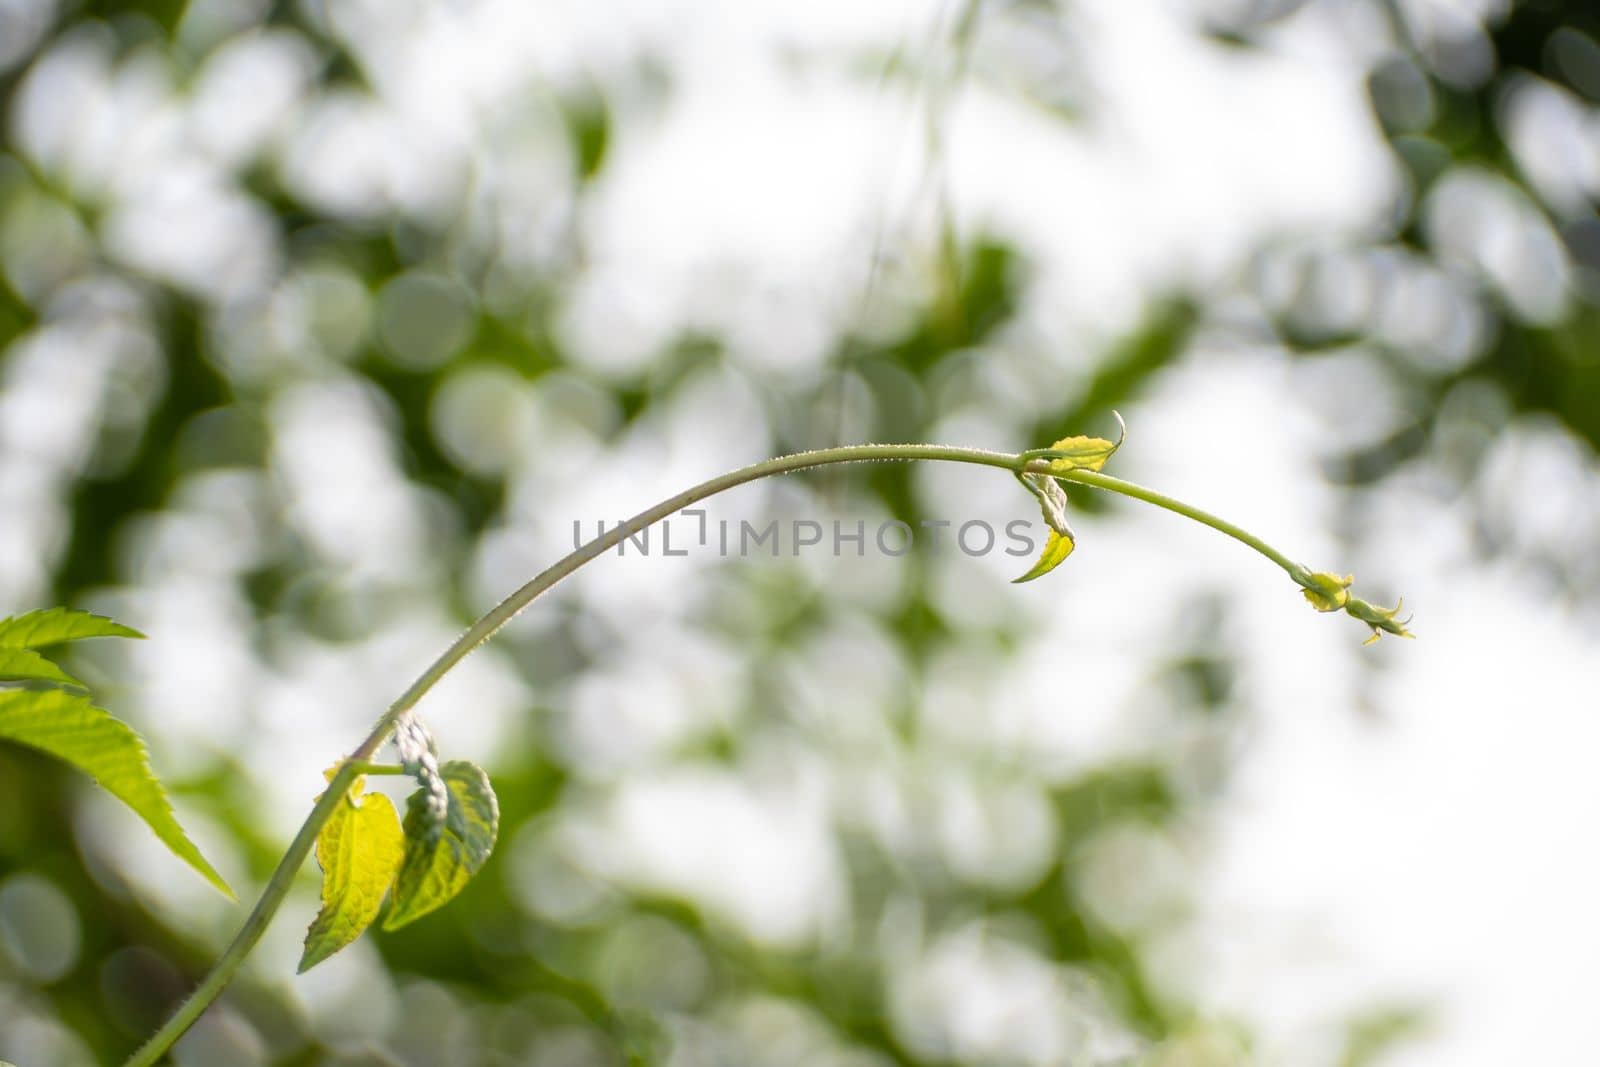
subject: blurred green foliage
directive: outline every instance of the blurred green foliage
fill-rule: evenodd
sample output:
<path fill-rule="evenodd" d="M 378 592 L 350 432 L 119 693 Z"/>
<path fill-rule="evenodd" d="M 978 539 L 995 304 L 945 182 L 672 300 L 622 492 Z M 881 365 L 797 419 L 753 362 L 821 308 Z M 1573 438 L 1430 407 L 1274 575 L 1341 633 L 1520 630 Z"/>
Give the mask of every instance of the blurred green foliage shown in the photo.
<path fill-rule="evenodd" d="M 516 646 L 518 669 L 532 686 L 530 740 L 493 769 L 502 809 L 501 849 L 454 905 L 402 931 L 369 937 L 397 992 L 385 1037 L 330 1038 L 284 973 L 254 972 L 226 996 L 226 1013 L 247 1035 L 220 1025 L 187 1046 L 187 1063 L 365 1064 L 905 1064 L 1006 1061 L 908 1036 L 883 946 L 896 922 L 943 934 L 978 929 L 976 954 L 1014 944 L 1092 983 L 1106 1019 L 1132 1034 L 1148 1063 L 1244 1063 L 1249 1043 L 1224 1020 L 1203 1020 L 1156 982 L 1145 934 L 1107 921 L 1084 896 L 1088 846 L 1110 830 L 1178 836 L 1226 778 L 1244 711 L 1219 601 L 1181 605 L 1151 678 L 1158 699 L 1205 739 L 1179 765 L 1162 750 L 1039 784 L 1054 830 L 1050 859 L 1019 884 L 998 887 L 953 871 L 939 857 L 894 855 L 858 827 L 839 830 L 852 922 L 825 945 L 793 950 L 762 943 L 692 899 L 582 880 L 598 903 L 581 921 L 559 921 L 525 906 L 508 865 L 534 863 L 517 848 L 602 788 L 562 746 L 548 699 L 598 658 L 584 628 L 605 628 L 578 603 L 553 603 L 541 647 Z M 377 398 L 405 480 L 439 506 L 429 551 L 440 573 L 425 589 L 358 586 L 286 525 L 237 579 L 257 654 L 273 662 L 299 633 L 353 649 L 380 617 L 422 594 L 460 624 L 483 606 L 473 584 L 472 549 L 507 522 L 513 499 L 505 472 L 464 462 L 440 438 L 434 413 L 445 385 L 466 370 L 504 371 L 537 392 L 584 398 L 602 441 L 619 444 L 669 406 L 700 370 L 731 364 L 724 338 L 689 330 L 636 373 L 604 375 L 566 349 L 553 320 L 584 251 L 575 236 L 531 270 L 508 271 L 506 249 L 474 245 L 459 213 L 420 217 L 395 208 L 350 218 L 304 198 L 263 160 L 242 167 L 239 183 L 277 229 L 285 273 L 312 270 L 354 280 L 367 303 L 416 275 L 465 308 L 444 361 L 396 357 L 420 336 L 358 329 L 344 345 L 337 308 L 307 330 L 338 354 L 315 361 L 272 351 L 253 369 L 227 346 L 271 328 L 237 326 L 240 308 L 121 261 L 101 244 L 105 198 L 64 185 L 18 142 L 19 93 L 33 61 L 85 30 L 109 39 L 119 61 L 153 52 L 183 80 L 211 46 L 184 35 L 199 4 L 69 4 L 0 78 L 9 123 L 0 154 L 0 215 L 61 204 L 88 250 L 45 289 L 18 282 L 48 267 L 49 240 L 7 252 L 9 285 L 0 285 L 0 368 L 17 373 L 21 344 L 93 297 L 88 284 L 112 276 L 134 293 L 159 357 L 133 414 L 105 419 L 87 458 L 64 479 L 62 528 L 37 601 L 79 605 L 129 586 L 129 532 L 152 515 L 181 510 L 184 488 L 209 471 L 275 474 L 274 407 L 297 384 L 347 374 Z M 1370 242 L 1276 244 L 1259 250 L 1263 279 L 1241 278 L 1236 291 L 1147 294 L 1144 322 L 1126 338 L 1084 357 L 1078 387 L 1018 428 L 1022 445 L 1101 427 L 1108 409 L 1138 400 L 1243 293 L 1260 302 L 1278 338 L 1305 363 L 1355 352 L 1379 366 L 1399 397 L 1400 416 L 1376 439 L 1328 462 L 1354 494 L 1425 457 L 1439 462 L 1466 492 L 1484 459 L 1486 436 L 1523 413 L 1546 414 L 1592 448 L 1600 446 L 1600 229 L 1594 202 L 1552 201 L 1507 142 L 1506 98 L 1523 77 L 1537 77 L 1594 113 L 1600 101 L 1600 17 L 1589 2 L 1528 1 L 1450 47 L 1412 37 L 1399 3 L 1386 5 L 1404 47 L 1370 72 L 1374 114 L 1412 184 L 1392 233 Z M 148 1033 L 212 961 L 222 929 L 192 928 L 141 902 L 141 890 L 82 828 L 80 780 L 24 748 L 0 746 L 0 1051 L 115 1062 Z M 817 380 L 755 376 L 776 453 L 831 443 L 841 394 L 865 396 L 853 438 L 921 441 L 948 414 L 931 398 L 1015 323 L 1031 270 L 1019 251 L 985 232 L 961 232 L 941 251 L 938 278 L 890 328 L 844 332 Z M 1424 210 L 1431 190 L 1474 167 L 1558 241 L 1569 291 L 1555 310 L 1532 310 L 1442 243 Z M 827 630 L 833 612 L 802 580 L 777 568 L 729 566 L 694 608 L 696 625 L 744 643 L 759 665 Z M 233 842 L 246 887 L 263 879 L 281 851 L 280 832 L 260 814 L 253 753 L 246 747 L 188 767 L 175 792 Z M 877 614 L 914 674 L 964 642 L 1005 652 L 1021 625 L 975 632 L 940 609 L 931 560 L 911 554 L 903 592 Z M 692 765 L 735 765 L 808 728 L 779 683 L 755 671 L 733 722 L 679 754 Z M 614 98 L 637 88 L 595 85 L 555 97 L 577 204 L 618 157 Z M 263 4 L 240 18 L 294 35 L 314 55 L 311 96 L 361 90 L 373 77 L 316 5 Z M 1482 341 L 1436 353 L 1396 332 L 1383 294 L 1421 277 L 1448 285 L 1445 317 L 1472 317 Z M 64 972 L 37 968 L 13 928 L 30 879 L 42 879 L 75 913 L 76 947 Z M 853 476 L 890 516 L 914 525 L 929 516 L 908 466 L 880 465 Z M 1305 4 L 1232 4 L 1211 30 L 1232 48 L 1253 49 Z M 1403 1007 L 1351 1023 L 1344 1063 L 1365 1064 L 1416 1029 L 1418 1015 Z M 914 692 L 883 713 L 897 724 L 902 775 L 915 782 L 928 755 Z M 963 774 L 1004 784 L 1019 770 L 975 755 Z M 732 588 L 754 590 L 756 625 Z"/>

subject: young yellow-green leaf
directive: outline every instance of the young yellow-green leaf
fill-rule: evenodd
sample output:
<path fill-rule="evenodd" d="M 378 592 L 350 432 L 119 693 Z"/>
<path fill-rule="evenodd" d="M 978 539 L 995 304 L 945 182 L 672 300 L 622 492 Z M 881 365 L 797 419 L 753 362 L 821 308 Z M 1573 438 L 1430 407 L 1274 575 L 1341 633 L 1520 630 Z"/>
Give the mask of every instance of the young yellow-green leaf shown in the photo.
<path fill-rule="evenodd" d="M 390 799 L 381 793 L 363 793 L 364 779 L 358 778 L 319 834 L 315 852 L 323 873 L 320 910 L 307 933 L 298 972 L 303 973 L 356 940 L 377 916 L 405 856 L 405 840 L 397 813 Z"/>
<path fill-rule="evenodd" d="M 80 688 L 84 686 L 51 662 L 30 649 L 0 647 L 0 682 L 43 682 Z"/>
<path fill-rule="evenodd" d="M 1028 572 L 1012 581 L 1015 584 L 1027 582 L 1047 574 L 1054 569 L 1070 555 L 1076 544 L 1070 536 L 1065 536 L 1053 528 L 1048 534 L 1046 544 L 1040 557 Z"/>
<path fill-rule="evenodd" d="M 1111 455 L 1120 448 L 1126 435 L 1126 426 L 1119 413 L 1113 412 L 1121 430 L 1116 443 L 1099 437 L 1075 436 L 1064 438 L 1053 443 L 1047 451 L 1061 454 L 1049 456 L 1049 465 L 1051 470 L 1063 473 L 1076 469 L 1082 469 L 1099 472 Z"/>
<path fill-rule="evenodd" d="M 59 643 L 94 637 L 143 638 L 144 634 L 102 616 L 71 609 L 57 607 L 30 612 L 20 616 L 0 620 L 0 647 L 19 648 L 37 648 Z"/>
<path fill-rule="evenodd" d="M 173 813 L 164 790 L 150 768 L 143 742 L 132 728 L 93 704 L 85 694 L 61 689 L 37 690 L 0 690 L 0 741 L 8 740 L 44 751 L 84 771 L 141 817 L 165 845 L 232 899 L 234 893 L 182 830 Z"/>
<path fill-rule="evenodd" d="M 449 794 L 447 812 L 442 824 L 431 816 L 427 790 L 419 790 L 408 798 L 405 822 L 406 854 L 392 893 L 391 905 L 382 929 L 395 930 L 437 909 L 457 895 L 485 863 L 495 844 L 499 816 L 497 800 L 485 771 L 468 761 L 447 761 L 439 770 Z"/>
<path fill-rule="evenodd" d="M 1113 442 L 1100 438 L 1077 436 L 1059 440 L 1049 447 L 1052 452 L 1067 452 L 1066 456 L 1050 456 L 1049 465 L 1052 470 L 1062 472 L 1078 469 L 1100 471 L 1107 460 L 1117 447 Z"/>
<path fill-rule="evenodd" d="M 1064 489 L 1054 477 L 1024 473 L 1018 475 L 1018 480 L 1039 501 L 1042 516 L 1049 530 L 1046 544 L 1039 559 L 1027 573 L 1013 580 L 1014 584 L 1030 581 L 1050 572 L 1069 556 L 1075 546 L 1075 535 L 1066 517 L 1067 498 Z"/>

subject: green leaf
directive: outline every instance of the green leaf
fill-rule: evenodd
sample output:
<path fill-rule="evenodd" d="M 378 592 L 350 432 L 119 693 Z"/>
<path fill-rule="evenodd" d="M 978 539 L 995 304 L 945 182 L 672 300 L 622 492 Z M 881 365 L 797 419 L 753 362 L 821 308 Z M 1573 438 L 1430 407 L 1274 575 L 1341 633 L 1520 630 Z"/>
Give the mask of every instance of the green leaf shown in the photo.
<path fill-rule="evenodd" d="M 447 811 L 441 821 L 434 812 L 426 790 L 419 790 L 408 798 L 404 829 L 407 843 L 406 854 L 394 887 L 390 910 L 384 920 L 382 929 L 395 930 L 442 906 L 458 894 L 485 863 L 495 844 L 499 816 L 497 800 L 485 771 L 468 761 L 449 761 L 439 769 L 448 791 Z"/>
<path fill-rule="evenodd" d="M 1049 457 L 1049 466 L 1054 471 L 1064 472 L 1076 469 L 1100 471 L 1107 460 L 1117 447 L 1113 442 L 1100 438 L 1077 436 L 1060 440 L 1051 445 L 1049 451 L 1053 453 L 1061 452 L 1067 455 L 1053 455 Z"/>
<path fill-rule="evenodd" d="M 1114 442 L 1098 437 L 1076 436 L 1064 438 L 1053 443 L 1047 451 L 1050 470 L 1063 473 L 1076 469 L 1083 469 L 1099 472 L 1111 455 L 1120 448 L 1126 435 L 1126 427 L 1119 413 L 1113 412 L 1121 430 L 1118 440 Z"/>
<path fill-rule="evenodd" d="M 1074 540 L 1052 529 L 1048 535 L 1046 544 L 1041 555 L 1030 570 L 1023 575 L 1013 580 L 1014 584 L 1027 582 L 1047 574 L 1054 569 L 1069 556 L 1075 546 Z"/>
<path fill-rule="evenodd" d="M 132 728 L 93 704 L 85 694 L 60 689 L 44 690 L 0 690 L 0 738 L 39 749 L 84 771 L 141 817 L 165 845 L 232 899 L 233 892 L 185 834 L 173 814 L 165 792 L 149 766 L 143 742 Z"/>
<path fill-rule="evenodd" d="M 43 682 L 79 688 L 86 688 L 54 664 L 37 653 L 25 648 L 0 647 L 0 682 Z"/>
<path fill-rule="evenodd" d="M 307 933 L 298 973 L 303 973 L 355 941 L 377 916 L 385 895 L 398 873 L 405 854 L 405 839 L 396 810 L 388 797 L 380 793 L 363 793 L 365 778 L 358 778 L 319 834 L 315 852 L 323 873 L 320 910 Z"/>
<path fill-rule="evenodd" d="M 1053 477 L 1031 474 L 1019 474 L 1018 479 L 1039 502 L 1043 518 L 1050 530 L 1042 554 L 1031 569 L 1019 578 L 1013 579 L 1013 585 L 1030 581 L 1050 572 L 1069 556 L 1075 546 L 1075 535 L 1066 517 L 1067 498 L 1064 489 Z"/>
<path fill-rule="evenodd" d="M 35 611 L 19 616 L 0 620 L 0 647 L 17 648 L 35 648 L 92 637 L 110 637 L 143 638 L 143 634 L 105 617 L 71 609 L 57 607 Z"/>

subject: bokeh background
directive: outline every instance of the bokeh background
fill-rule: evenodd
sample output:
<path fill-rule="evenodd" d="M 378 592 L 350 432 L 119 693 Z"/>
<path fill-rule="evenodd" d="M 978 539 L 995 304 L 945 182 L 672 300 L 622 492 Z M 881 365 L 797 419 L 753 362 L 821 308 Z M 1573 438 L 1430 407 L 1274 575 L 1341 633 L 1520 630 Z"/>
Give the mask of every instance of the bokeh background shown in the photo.
<path fill-rule="evenodd" d="M 1600 11 L 1588 0 L 832 0 L 803 4 L 698 0 L 0 0 L 0 612 L 63 603 L 111 612 L 151 640 L 75 653 L 106 704 L 145 733 L 186 824 L 248 902 L 320 790 L 322 770 L 471 618 L 570 547 L 573 521 L 616 520 L 698 479 L 772 454 L 851 441 L 932 441 L 1015 450 L 1129 421 L 1113 470 L 1224 514 L 1318 568 L 1352 572 L 1374 600 L 1406 596 L 1420 640 L 1363 647 L 1357 623 L 1310 612 L 1283 575 L 1236 544 L 1165 513 L 1075 490 L 1079 552 L 1045 581 L 1008 585 L 1026 563 L 1001 555 L 606 558 L 542 601 L 424 703 L 444 753 L 491 769 L 505 813 L 493 862 L 453 907 L 292 977 L 318 881 L 310 869 L 240 981 L 178 1048 L 179 1065 L 1106 1065 L 1327 1067 L 1594 1063 L 1600 638 Z M 122 810 L 76 775 L 14 745 L 0 748 L 0 1057 L 27 1067 L 117 1062 L 201 975 L 242 918 Z M 991 470 L 883 465 L 792 477 L 719 497 L 712 520 L 1035 518 L 1013 480 Z"/>

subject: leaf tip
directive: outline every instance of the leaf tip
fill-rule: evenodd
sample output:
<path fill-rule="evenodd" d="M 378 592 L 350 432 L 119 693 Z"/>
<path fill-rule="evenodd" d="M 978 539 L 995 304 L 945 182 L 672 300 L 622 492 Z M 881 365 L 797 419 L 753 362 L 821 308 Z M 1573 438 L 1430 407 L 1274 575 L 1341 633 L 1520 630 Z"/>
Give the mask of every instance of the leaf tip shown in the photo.
<path fill-rule="evenodd" d="M 1049 573 L 1061 564 L 1074 550 L 1076 540 L 1053 529 L 1049 533 L 1044 549 L 1035 564 L 1024 574 L 1012 580 L 1012 584 L 1019 584 L 1032 581 Z"/>
<path fill-rule="evenodd" d="M 196 870 L 214 887 L 232 903 L 237 904 L 239 900 L 238 896 L 225 879 L 208 863 L 201 859 L 204 866 L 194 865 Z"/>

